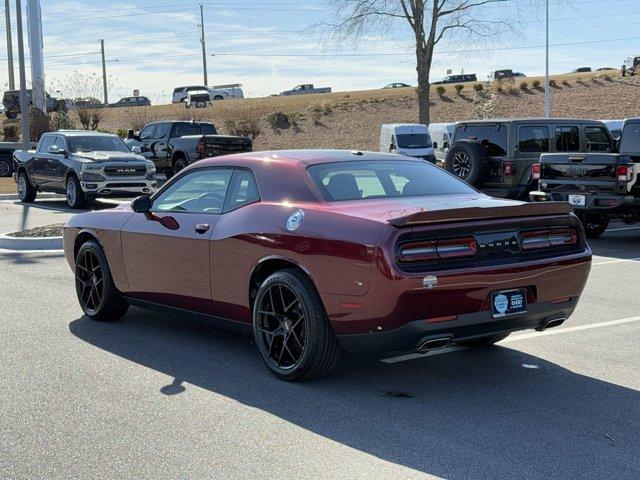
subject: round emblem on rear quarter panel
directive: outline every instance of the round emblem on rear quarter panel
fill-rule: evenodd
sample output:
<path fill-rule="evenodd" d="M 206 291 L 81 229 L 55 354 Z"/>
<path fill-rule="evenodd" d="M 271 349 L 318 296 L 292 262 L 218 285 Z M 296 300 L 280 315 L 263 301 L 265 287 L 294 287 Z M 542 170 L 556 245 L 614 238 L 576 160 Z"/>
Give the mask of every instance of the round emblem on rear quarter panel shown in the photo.
<path fill-rule="evenodd" d="M 289 216 L 286 222 L 286 227 L 288 231 L 294 231 L 298 229 L 302 223 L 305 215 L 303 209 L 298 209 Z"/>

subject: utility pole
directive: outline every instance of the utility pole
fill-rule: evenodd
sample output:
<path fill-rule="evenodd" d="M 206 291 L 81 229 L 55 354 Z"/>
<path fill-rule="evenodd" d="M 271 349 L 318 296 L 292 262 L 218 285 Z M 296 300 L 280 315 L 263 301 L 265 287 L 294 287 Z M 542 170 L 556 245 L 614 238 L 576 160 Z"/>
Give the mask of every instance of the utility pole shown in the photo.
<path fill-rule="evenodd" d="M 26 87 L 26 79 L 25 60 L 23 34 L 21 0 L 16 0 L 16 16 L 17 24 L 18 46 L 19 66 L 20 88 L 20 105 L 22 124 L 22 132 L 23 148 L 27 151 L 30 147 L 29 116 L 28 107 L 28 103 Z"/>
<path fill-rule="evenodd" d="M 32 104 L 43 112 L 47 113 L 47 105 L 45 87 L 45 78 L 43 48 L 42 21 L 40 4 L 40 0 L 27 0 L 27 22 L 28 28 L 27 33 L 29 41 L 30 54 L 31 76 L 32 91 L 31 98 Z"/>
<path fill-rule="evenodd" d="M 10 0 L 5 0 L 5 15 L 6 25 L 7 47 L 8 70 L 9 84 L 9 90 L 15 90 L 15 82 L 13 62 L 12 35 L 11 27 L 10 10 Z"/>
<path fill-rule="evenodd" d="M 200 38 L 202 49 L 203 70 L 204 78 L 204 86 L 208 86 L 207 64 L 206 57 L 205 29 L 204 28 L 203 4 L 200 4 L 201 28 L 201 40 Z"/>
<path fill-rule="evenodd" d="M 546 42 L 545 81 L 544 111 L 545 118 L 549 118 L 551 106 L 550 101 L 549 70 L 549 0 L 546 0 Z"/>
<path fill-rule="evenodd" d="M 104 104 L 108 106 L 108 93 L 107 82 L 106 65 L 105 58 L 104 39 L 100 39 L 101 55 L 102 64 L 103 84 L 103 88 Z"/>

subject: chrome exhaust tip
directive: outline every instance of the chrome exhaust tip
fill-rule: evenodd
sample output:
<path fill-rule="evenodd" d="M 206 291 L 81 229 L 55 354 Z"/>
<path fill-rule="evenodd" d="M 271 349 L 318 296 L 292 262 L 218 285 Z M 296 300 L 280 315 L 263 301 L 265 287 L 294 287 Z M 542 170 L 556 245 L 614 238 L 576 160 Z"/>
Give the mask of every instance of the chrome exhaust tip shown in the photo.
<path fill-rule="evenodd" d="M 451 344 L 453 337 L 447 336 L 445 337 L 441 337 L 429 339 L 420 344 L 417 350 L 418 352 L 425 353 L 432 350 L 441 349 L 446 347 Z"/>
<path fill-rule="evenodd" d="M 536 331 L 541 332 L 549 328 L 551 328 L 556 327 L 561 325 L 566 321 L 566 317 L 557 317 L 559 318 L 546 319 L 546 320 L 542 322 L 542 324 L 535 329 Z"/>

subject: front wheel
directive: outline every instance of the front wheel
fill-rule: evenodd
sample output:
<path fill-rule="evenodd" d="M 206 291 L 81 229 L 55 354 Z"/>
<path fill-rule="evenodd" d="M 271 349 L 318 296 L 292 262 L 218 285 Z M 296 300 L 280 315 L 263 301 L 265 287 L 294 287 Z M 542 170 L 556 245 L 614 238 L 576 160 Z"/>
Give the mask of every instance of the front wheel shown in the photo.
<path fill-rule="evenodd" d="M 26 172 L 23 171 L 19 174 L 17 187 L 18 191 L 18 195 L 22 203 L 30 203 L 34 201 L 37 195 L 37 190 L 31 183 Z"/>
<path fill-rule="evenodd" d="M 67 179 L 66 186 L 66 199 L 68 204 L 71 209 L 79 209 L 83 208 L 86 204 L 86 199 L 78 178 L 73 175 Z"/>
<path fill-rule="evenodd" d="M 128 305 L 122 298 L 114 284 L 106 258 L 102 249 L 95 240 L 89 240 L 81 246 L 76 257 L 75 278 L 77 297 L 84 314 L 92 320 L 101 321 L 118 320 L 128 311 Z"/>
<path fill-rule="evenodd" d="M 257 294 L 254 306 L 253 316 L 254 338 L 259 352 L 266 366 L 280 379 L 288 381 L 296 381 L 322 377 L 334 368 L 340 356 L 341 348 L 325 313 L 321 300 L 312 283 L 305 275 L 296 270 L 283 270 L 273 274 L 264 281 Z"/>
<path fill-rule="evenodd" d="M 10 177 L 13 171 L 12 162 L 11 157 L 0 157 L 0 177 Z"/>
<path fill-rule="evenodd" d="M 608 227 L 610 219 L 606 215 L 598 214 L 580 214 L 579 217 L 584 227 L 587 238 L 595 239 L 601 236 L 605 232 Z"/>

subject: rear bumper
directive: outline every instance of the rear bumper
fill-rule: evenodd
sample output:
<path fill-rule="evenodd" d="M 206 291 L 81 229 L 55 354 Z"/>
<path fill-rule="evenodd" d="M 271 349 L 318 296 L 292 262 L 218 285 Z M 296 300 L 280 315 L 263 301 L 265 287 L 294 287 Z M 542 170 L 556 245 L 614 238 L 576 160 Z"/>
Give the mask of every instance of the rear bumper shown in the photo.
<path fill-rule="evenodd" d="M 623 210 L 627 208 L 640 208 L 640 198 L 635 198 L 629 195 L 593 194 L 594 193 L 575 192 L 576 195 L 585 195 L 585 206 L 580 206 L 572 205 L 576 211 L 599 213 L 606 213 L 610 211 Z M 529 196 L 531 201 L 561 201 L 568 202 L 568 194 L 575 194 L 572 192 L 567 192 L 561 193 L 538 191 L 532 191 Z"/>
<path fill-rule="evenodd" d="M 454 320 L 435 323 L 430 323 L 426 320 L 418 320 L 407 323 L 400 327 L 390 331 L 360 334 L 342 335 L 338 336 L 339 341 L 347 351 L 355 353 L 371 353 L 415 351 L 427 340 L 444 337 L 449 337 L 453 343 L 496 334 L 507 333 L 530 329 L 542 328 L 545 323 L 552 319 L 567 318 L 572 314 L 577 304 L 578 296 L 562 303 L 545 302 L 530 304 L 527 308 L 527 313 L 515 316 L 503 318 L 493 318 L 488 310 L 471 314 L 460 315 Z"/>

